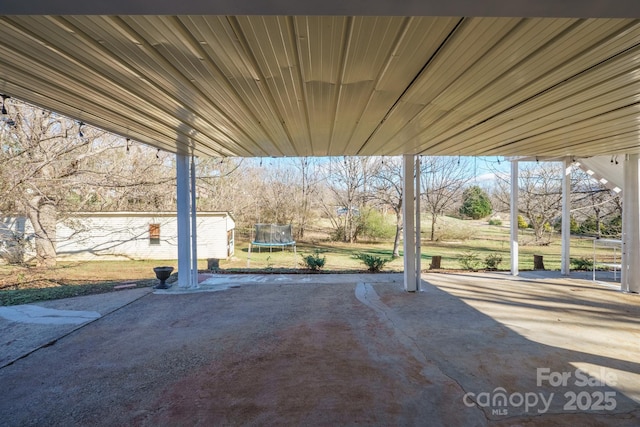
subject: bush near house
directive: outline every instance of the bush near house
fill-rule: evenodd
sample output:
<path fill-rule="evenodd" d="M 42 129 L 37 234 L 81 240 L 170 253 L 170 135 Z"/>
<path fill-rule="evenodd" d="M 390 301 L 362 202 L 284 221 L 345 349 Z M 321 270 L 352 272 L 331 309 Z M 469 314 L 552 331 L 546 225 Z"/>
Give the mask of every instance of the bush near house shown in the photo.
<path fill-rule="evenodd" d="M 385 264 L 391 261 L 391 259 L 384 259 L 378 256 L 368 254 L 364 253 L 360 253 L 353 256 L 360 260 L 368 267 L 368 271 L 373 272 L 377 272 L 381 271 Z"/>
<path fill-rule="evenodd" d="M 482 263 L 479 256 L 476 252 L 472 251 L 466 251 L 459 256 L 459 262 L 463 269 L 474 271 L 478 270 Z"/>
<path fill-rule="evenodd" d="M 492 254 L 487 255 L 484 260 L 486 268 L 489 270 L 497 270 L 499 266 L 503 259 L 501 255 L 499 254 L 492 253 Z"/>
<path fill-rule="evenodd" d="M 587 271 L 592 270 L 593 266 L 593 260 L 585 257 L 581 257 L 579 258 L 571 258 L 570 261 L 571 269 L 574 270 L 578 270 Z"/>
<path fill-rule="evenodd" d="M 315 250 L 313 254 L 305 255 L 301 255 L 303 260 L 303 266 L 313 271 L 317 271 L 321 269 L 325 265 L 326 261 L 326 256 L 320 256 L 320 250 Z"/>

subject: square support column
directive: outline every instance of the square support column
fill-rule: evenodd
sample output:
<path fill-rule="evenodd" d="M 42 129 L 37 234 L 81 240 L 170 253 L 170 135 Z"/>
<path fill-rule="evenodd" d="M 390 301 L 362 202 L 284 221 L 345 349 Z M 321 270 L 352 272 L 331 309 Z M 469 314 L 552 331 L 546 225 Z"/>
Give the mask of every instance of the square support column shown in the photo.
<path fill-rule="evenodd" d="M 639 155 L 635 154 L 625 155 L 624 168 L 623 213 L 622 218 L 623 222 L 622 233 L 622 258 L 621 281 L 621 291 L 628 292 L 640 293 L 640 219 L 639 215 L 640 209 L 640 178 Z"/>
<path fill-rule="evenodd" d="M 571 192 L 571 170 L 572 168 L 570 159 L 564 159 L 563 164 L 562 191 L 562 209 L 561 232 L 562 236 L 561 259 L 561 275 L 570 275 L 570 227 L 571 221 L 570 214 L 571 200 L 570 196 Z"/>
<path fill-rule="evenodd" d="M 403 155 L 403 247 L 404 255 L 404 286 L 406 291 L 414 293 L 417 289 L 417 281 L 420 277 L 416 273 L 416 250 L 415 227 L 415 214 L 414 157 L 411 155 Z"/>
<path fill-rule="evenodd" d="M 191 155 L 191 162 L 190 190 L 191 198 L 191 262 L 190 283 L 192 287 L 198 287 L 198 268 L 197 264 L 198 260 L 197 253 L 197 210 L 196 177 L 195 156 Z"/>
<path fill-rule="evenodd" d="M 192 255 L 192 249 L 197 243 L 195 233 L 192 234 L 192 227 L 190 206 L 191 204 L 191 194 L 190 163 L 188 155 L 176 154 L 177 212 L 177 222 L 178 264 L 178 286 L 184 288 L 197 287 L 197 270 L 193 272 Z"/>
<path fill-rule="evenodd" d="M 518 238 L 518 194 L 519 190 L 518 179 L 518 161 L 511 161 L 511 180 L 510 215 L 510 240 L 511 274 L 516 277 L 519 273 L 519 266 L 518 259 L 519 255 Z"/>
<path fill-rule="evenodd" d="M 416 290 L 420 292 L 421 286 L 421 167 L 420 156 L 416 156 L 415 163 L 415 243 L 416 265 Z"/>

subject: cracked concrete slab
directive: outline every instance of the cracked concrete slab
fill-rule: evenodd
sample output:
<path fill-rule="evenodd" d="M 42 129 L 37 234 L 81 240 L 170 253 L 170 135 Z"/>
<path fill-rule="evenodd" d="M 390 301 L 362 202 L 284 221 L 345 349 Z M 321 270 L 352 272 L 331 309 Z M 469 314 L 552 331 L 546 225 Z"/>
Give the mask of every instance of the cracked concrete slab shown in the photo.
<path fill-rule="evenodd" d="M 355 275 L 279 275 L 256 277 L 215 277 L 210 286 L 227 286 L 226 290 L 150 294 L 92 322 L 0 370 L 0 379 L 5 391 L 0 402 L 0 417 L 6 425 L 351 425 L 517 426 L 637 426 L 640 422 L 640 296 L 621 293 L 598 284 L 547 274 L 514 278 L 505 274 L 423 274 L 423 292 L 404 293 L 401 274 Z"/>

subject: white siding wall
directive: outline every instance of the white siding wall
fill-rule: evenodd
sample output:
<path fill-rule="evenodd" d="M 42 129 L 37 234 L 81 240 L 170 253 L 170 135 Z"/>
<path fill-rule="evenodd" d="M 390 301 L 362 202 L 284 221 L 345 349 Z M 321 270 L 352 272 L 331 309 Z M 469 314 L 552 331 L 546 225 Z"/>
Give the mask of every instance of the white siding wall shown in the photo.
<path fill-rule="evenodd" d="M 59 259 L 75 260 L 112 259 L 126 258 L 133 259 L 163 259 L 172 260 L 177 258 L 177 225 L 175 213 L 87 213 L 77 215 L 57 225 L 57 251 Z M 227 232 L 235 229 L 235 223 L 230 215 L 226 213 L 198 213 L 197 227 L 198 241 L 198 255 L 199 259 L 210 258 L 228 259 Z M 160 224 L 160 243 L 154 244 L 150 241 L 149 224 Z M 26 231 L 27 235 L 34 229 L 27 223 Z"/>

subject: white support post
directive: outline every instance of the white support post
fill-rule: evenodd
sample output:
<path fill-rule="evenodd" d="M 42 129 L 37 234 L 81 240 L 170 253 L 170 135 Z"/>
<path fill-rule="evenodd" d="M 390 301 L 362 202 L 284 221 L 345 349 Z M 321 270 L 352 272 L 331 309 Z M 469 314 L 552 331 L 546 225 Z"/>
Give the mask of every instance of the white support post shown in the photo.
<path fill-rule="evenodd" d="M 570 220 L 571 222 L 570 214 L 571 200 L 570 196 L 571 192 L 571 170 L 572 168 L 570 159 L 566 158 L 563 162 L 564 170 L 562 182 L 562 209 L 561 230 L 562 236 L 561 259 L 561 274 L 569 276 L 570 272 Z"/>
<path fill-rule="evenodd" d="M 194 288 L 198 288 L 198 269 L 197 262 L 198 264 L 197 249 L 197 225 L 196 184 L 196 179 L 195 156 L 191 155 L 191 184 L 190 188 L 191 198 L 191 257 L 192 261 L 190 279 L 190 286 Z"/>
<path fill-rule="evenodd" d="M 511 161 L 511 186 L 510 209 L 510 245 L 511 267 L 511 274 L 517 276 L 519 272 L 518 255 L 519 257 L 518 238 L 518 193 L 519 189 L 518 182 L 518 161 Z"/>
<path fill-rule="evenodd" d="M 635 154 L 629 154 L 625 156 L 624 167 L 623 210 L 622 257 L 621 282 L 621 290 L 625 292 L 629 292 L 640 293 L 640 218 L 638 214 L 640 211 L 640 190 L 639 155 Z"/>
<path fill-rule="evenodd" d="M 412 155 L 403 155 L 403 175 L 404 180 L 403 187 L 403 235 L 404 265 L 404 282 L 405 290 L 409 292 L 416 292 L 416 267 L 415 234 L 415 208 L 414 197 L 415 193 L 414 186 L 414 163 Z"/>
<path fill-rule="evenodd" d="M 194 282 L 194 275 L 192 271 L 192 245 L 195 239 L 191 232 L 190 198 L 191 188 L 189 169 L 189 156 L 181 154 L 176 154 L 177 208 L 177 222 L 178 264 L 178 286 L 182 288 L 192 287 Z M 197 284 L 197 275 L 195 278 Z"/>
<path fill-rule="evenodd" d="M 416 261 L 416 290 L 420 292 L 421 286 L 421 217 L 421 170 L 420 157 L 418 154 L 415 161 L 415 225 L 416 243 L 415 247 Z"/>

